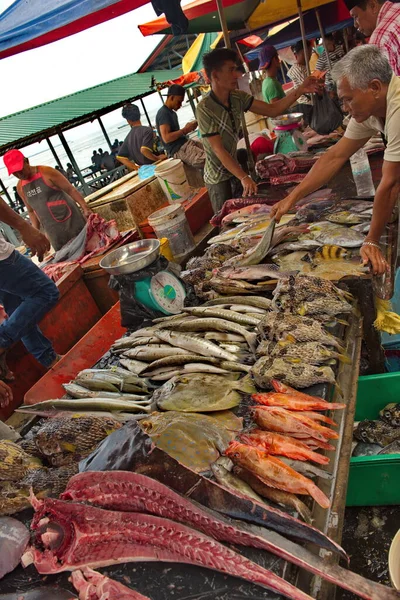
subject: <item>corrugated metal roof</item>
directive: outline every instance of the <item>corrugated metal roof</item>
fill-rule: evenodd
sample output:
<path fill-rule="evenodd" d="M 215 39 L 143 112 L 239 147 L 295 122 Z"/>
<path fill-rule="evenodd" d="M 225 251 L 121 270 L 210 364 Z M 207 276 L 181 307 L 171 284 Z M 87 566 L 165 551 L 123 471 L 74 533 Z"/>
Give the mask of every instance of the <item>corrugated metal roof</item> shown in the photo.
<path fill-rule="evenodd" d="M 182 75 L 182 69 L 157 71 L 130 74 L 113 80 L 10 115 L 0 119 L 0 153 L 4 153 L 10 147 L 19 148 L 41 140 L 56 133 L 92 120 L 121 106 L 126 102 L 148 95 L 156 91 L 152 85 L 153 76 L 158 84 L 176 79 Z"/>

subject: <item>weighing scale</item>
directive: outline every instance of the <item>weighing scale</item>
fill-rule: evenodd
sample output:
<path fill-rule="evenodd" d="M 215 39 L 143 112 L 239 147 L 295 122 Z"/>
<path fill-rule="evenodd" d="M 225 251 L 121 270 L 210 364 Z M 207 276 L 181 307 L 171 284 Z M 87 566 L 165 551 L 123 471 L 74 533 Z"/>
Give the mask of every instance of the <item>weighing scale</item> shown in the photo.
<path fill-rule="evenodd" d="M 274 131 L 277 137 L 274 146 L 274 153 L 289 154 L 287 153 L 298 151 L 307 150 L 307 143 L 300 130 L 302 117 L 303 117 L 302 113 L 292 113 L 294 114 L 282 115 L 272 120 L 275 127 Z"/>
<path fill-rule="evenodd" d="M 159 257 L 160 253 L 160 242 L 156 239 L 143 239 L 121 247 L 111 252 L 100 261 L 100 266 L 112 275 L 119 277 L 127 277 L 132 276 L 132 283 L 134 283 L 134 296 L 137 301 L 151 310 L 160 312 L 166 315 L 179 314 L 183 309 L 186 296 L 185 288 L 179 278 L 169 271 L 165 270 L 168 260 L 163 257 L 164 262 L 160 264 L 161 270 L 153 275 L 148 274 Z M 138 274 L 143 270 L 143 278 Z"/>
<path fill-rule="evenodd" d="M 184 302 L 186 295 L 184 287 L 178 278 L 168 271 L 163 270 L 151 277 L 146 278 L 135 282 L 135 298 L 142 304 L 149 308 L 163 313 L 167 315 L 171 315 L 180 313 L 184 306 Z"/>

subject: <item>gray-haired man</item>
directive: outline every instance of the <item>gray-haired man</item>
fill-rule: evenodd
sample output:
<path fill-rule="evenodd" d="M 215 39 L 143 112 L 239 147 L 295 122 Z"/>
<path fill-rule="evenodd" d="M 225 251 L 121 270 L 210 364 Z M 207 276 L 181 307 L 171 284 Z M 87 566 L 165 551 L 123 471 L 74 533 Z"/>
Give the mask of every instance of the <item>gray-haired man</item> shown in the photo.
<path fill-rule="evenodd" d="M 380 249 L 379 242 L 385 226 L 389 220 L 397 200 L 400 189 L 400 78 L 394 75 L 387 59 L 376 46 L 366 45 L 354 49 L 335 65 L 332 72 L 333 79 L 337 82 L 339 97 L 342 101 L 344 110 L 352 117 L 343 138 L 320 158 L 300 185 L 295 188 L 286 198 L 274 206 L 271 212 L 278 220 L 294 206 L 296 202 L 325 184 L 336 175 L 349 158 L 363 146 L 377 132 L 383 132 L 387 140 L 382 171 L 382 178 L 375 195 L 373 214 L 369 233 L 361 248 L 361 254 L 364 264 L 371 263 L 374 274 L 383 273 L 388 267 Z"/>

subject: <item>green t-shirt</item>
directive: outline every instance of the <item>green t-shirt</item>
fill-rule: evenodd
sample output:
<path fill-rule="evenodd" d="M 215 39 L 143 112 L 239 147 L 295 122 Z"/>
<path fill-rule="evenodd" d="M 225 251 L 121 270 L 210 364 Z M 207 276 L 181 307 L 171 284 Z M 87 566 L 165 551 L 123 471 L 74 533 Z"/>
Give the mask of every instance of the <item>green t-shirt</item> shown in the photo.
<path fill-rule="evenodd" d="M 228 179 L 233 176 L 223 165 L 219 159 L 214 153 L 209 142 L 209 138 L 216 135 L 220 135 L 225 149 L 232 157 L 236 157 L 237 144 L 241 127 L 241 120 L 242 114 L 250 109 L 254 99 L 250 94 L 240 90 L 235 90 L 230 92 L 229 103 L 229 107 L 222 104 L 212 91 L 197 104 L 196 113 L 199 129 L 201 135 L 206 156 L 206 160 L 204 174 L 204 181 L 208 184 L 217 184 Z"/>
<path fill-rule="evenodd" d="M 271 77 L 267 77 L 263 80 L 262 87 L 262 93 L 264 101 L 268 103 L 272 102 L 272 100 L 277 99 L 281 99 L 285 97 L 285 93 L 280 82 L 275 78 Z"/>

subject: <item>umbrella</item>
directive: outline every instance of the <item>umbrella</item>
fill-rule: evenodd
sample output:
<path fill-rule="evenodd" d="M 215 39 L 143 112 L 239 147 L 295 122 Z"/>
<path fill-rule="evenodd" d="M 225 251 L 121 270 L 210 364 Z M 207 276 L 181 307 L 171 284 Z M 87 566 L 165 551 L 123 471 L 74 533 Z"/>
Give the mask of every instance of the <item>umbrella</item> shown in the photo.
<path fill-rule="evenodd" d="M 31 49 L 36 48 L 66 37 L 126 13 L 148 3 L 149 0 L 45 0 L 17 0 L 0 15 L 0 59 Z"/>

